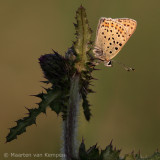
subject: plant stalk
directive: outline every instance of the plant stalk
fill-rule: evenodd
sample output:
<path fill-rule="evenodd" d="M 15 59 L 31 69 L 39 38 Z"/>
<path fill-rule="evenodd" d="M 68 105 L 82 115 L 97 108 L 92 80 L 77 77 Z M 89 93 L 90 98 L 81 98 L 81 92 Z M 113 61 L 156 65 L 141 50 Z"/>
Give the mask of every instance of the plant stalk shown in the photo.
<path fill-rule="evenodd" d="M 67 110 L 67 116 L 66 120 L 63 121 L 63 153 L 65 154 L 65 158 L 62 160 L 70 160 L 78 157 L 77 144 L 77 129 L 78 117 L 79 105 L 81 97 L 79 91 L 79 78 L 80 78 L 78 74 L 77 74 L 72 77 L 71 82 L 70 94 L 69 105 Z"/>

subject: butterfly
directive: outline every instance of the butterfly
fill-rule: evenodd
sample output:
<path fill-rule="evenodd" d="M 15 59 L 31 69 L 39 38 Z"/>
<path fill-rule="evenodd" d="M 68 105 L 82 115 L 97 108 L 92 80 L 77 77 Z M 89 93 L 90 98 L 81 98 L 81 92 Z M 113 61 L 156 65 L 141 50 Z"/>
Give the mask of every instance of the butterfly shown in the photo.
<path fill-rule="evenodd" d="M 105 66 L 112 66 L 112 62 L 111 61 L 119 52 L 126 43 L 130 38 L 136 29 L 137 23 L 135 20 L 127 18 L 117 18 L 115 19 L 102 17 L 101 19 L 100 17 L 99 23 L 97 29 L 95 44 L 93 51 L 93 52 L 98 60 L 103 61 Z"/>

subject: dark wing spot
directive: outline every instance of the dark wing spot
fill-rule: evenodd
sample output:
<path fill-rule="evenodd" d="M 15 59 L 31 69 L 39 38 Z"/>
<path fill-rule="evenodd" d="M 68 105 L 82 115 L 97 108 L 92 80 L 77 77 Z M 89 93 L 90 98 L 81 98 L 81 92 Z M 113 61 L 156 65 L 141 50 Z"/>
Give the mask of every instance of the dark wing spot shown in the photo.
<path fill-rule="evenodd" d="M 110 40 L 110 38 L 107 39 Z"/>
<path fill-rule="evenodd" d="M 109 48 L 109 46 L 106 47 Z"/>
<path fill-rule="evenodd" d="M 115 50 L 118 50 L 118 47 L 115 47 Z"/>
<path fill-rule="evenodd" d="M 106 38 L 106 36 L 103 37 Z"/>
<path fill-rule="evenodd" d="M 120 35 L 117 36 L 120 37 Z"/>
<path fill-rule="evenodd" d="M 112 45 L 112 43 L 109 44 Z"/>
<path fill-rule="evenodd" d="M 117 45 L 119 43 L 117 40 Z"/>
<path fill-rule="evenodd" d="M 119 46 L 122 46 L 122 43 L 119 43 Z"/>
<path fill-rule="evenodd" d="M 112 30 L 109 31 L 112 32 Z"/>
<path fill-rule="evenodd" d="M 104 32 L 101 33 L 104 34 Z"/>
<path fill-rule="evenodd" d="M 115 44 L 115 41 L 112 42 Z"/>
<path fill-rule="evenodd" d="M 108 52 L 111 54 L 112 52 L 113 51 Z"/>
<path fill-rule="evenodd" d="M 113 36 L 112 39 L 114 40 Z"/>

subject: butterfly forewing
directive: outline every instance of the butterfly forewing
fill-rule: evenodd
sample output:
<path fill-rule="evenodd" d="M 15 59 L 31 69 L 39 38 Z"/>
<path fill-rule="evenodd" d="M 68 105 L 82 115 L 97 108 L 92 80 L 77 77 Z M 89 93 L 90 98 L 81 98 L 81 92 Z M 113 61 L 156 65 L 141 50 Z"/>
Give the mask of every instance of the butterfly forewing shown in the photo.
<path fill-rule="evenodd" d="M 124 27 L 127 29 L 127 42 L 128 40 L 134 32 L 136 28 L 137 24 L 137 22 L 135 20 L 127 18 L 121 18 L 117 19 L 114 19 L 125 26 Z"/>

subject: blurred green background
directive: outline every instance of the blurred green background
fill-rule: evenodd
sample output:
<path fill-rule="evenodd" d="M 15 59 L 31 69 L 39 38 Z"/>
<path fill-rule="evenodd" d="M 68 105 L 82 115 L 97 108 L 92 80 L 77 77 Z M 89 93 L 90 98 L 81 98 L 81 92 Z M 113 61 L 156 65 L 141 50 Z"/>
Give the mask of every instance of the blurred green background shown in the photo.
<path fill-rule="evenodd" d="M 68 0 L 0 0 L 0 71 L 1 75 L 0 84 L 1 109 L 0 116 L 0 159 L 5 159 L 2 154 L 6 152 L 25 153 L 60 153 L 61 145 L 61 117 L 57 117 L 57 115 L 48 108 L 46 116 L 42 114 L 37 118 L 37 126 L 34 125 L 28 128 L 25 134 L 18 136 L 18 139 L 6 144 L 5 143 L 5 137 L 9 132 L 8 128 L 12 127 L 16 125 L 14 121 L 24 117 L 27 112 L 24 106 L 28 106 L 29 108 L 36 107 L 35 103 L 40 100 L 29 96 L 41 92 L 43 84 L 39 81 L 44 80 L 42 72 L 38 63 L 38 58 L 43 54 L 50 53 L 52 48 L 63 55 L 72 44 L 72 42 L 75 38 L 74 34 L 75 32 L 73 24 L 76 10 L 82 4 L 86 9 L 90 25 L 93 31 L 93 39 L 94 41 L 97 24 L 100 17 L 106 17 L 119 18 L 126 17 L 136 19 L 138 23 L 136 31 L 119 54 L 114 59 L 136 68 L 136 72 L 127 72 L 117 65 L 111 68 L 106 68 L 102 63 L 98 68 L 103 69 L 94 73 L 94 77 L 100 79 L 93 82 L 94 86 L 93 89 L 97 92 L 89 96 L 90 101 L 92 105 L 92 118 L 90 122 L 86 122 L 81 110 L 79 117 L 79 140 L 84 137 L 87 148 L 96 143 L 103 148 L 113 139 L 113 145 L 122 150 L 122 155 L 129 153 L 134 149 L 136 153 L 140 149 L 143 156 L 152 154 L 158 148 L 160 148 L 160 54 L 159 50 L 160 24 L 160 0 L 154 0 L 150 1 L 142 0 Z M 26 158 L 29 160 L 34 158 Z"/>

